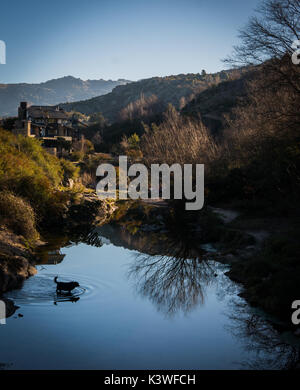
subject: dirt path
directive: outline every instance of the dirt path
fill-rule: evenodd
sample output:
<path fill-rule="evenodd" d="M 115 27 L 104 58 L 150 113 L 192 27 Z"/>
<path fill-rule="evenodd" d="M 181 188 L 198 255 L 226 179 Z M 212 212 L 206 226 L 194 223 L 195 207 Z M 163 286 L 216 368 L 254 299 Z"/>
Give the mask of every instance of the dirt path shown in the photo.
<path fill-rule="evenodd" d="M 242 214 L 235 210 L 212 207 L 211 206 L 211 210 L 219 216 L 226 225 L 232 223 L 232 227 L 237 230 L 243 231 L 248 234 L 252 236 L 255 240 L 257 245 L 261 246 L 265 239 L 270 236 L 270 232 L 265 227 L 262 227 L 262 220 L 256 220 L 256 227 L 255 225 L 255 221 L 246 220 L 242 220 L 242 219 L 235 223 L 233 222 Z"/>

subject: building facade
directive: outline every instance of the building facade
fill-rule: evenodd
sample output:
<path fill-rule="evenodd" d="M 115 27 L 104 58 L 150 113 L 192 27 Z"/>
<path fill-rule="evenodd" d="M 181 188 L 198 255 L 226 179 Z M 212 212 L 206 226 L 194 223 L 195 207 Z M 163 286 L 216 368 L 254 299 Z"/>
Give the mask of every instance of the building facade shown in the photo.
<path fill-rule="evenodd" d="M 73 140 L 77 139 L 78 135 L 76 130 L 73 126 L 72 115 L 66 112 L 58 106 L 39 106 L 35 105 L 29 106 L 27 102 L 21 102 L 18 111 L 18 118 L 15 124 L 14 133 L 37 138 L 41 140 L 44 147 L 48 149 L 49 152 L 56 155 L 63 155 L 69 153 L 71 149 Z"/>

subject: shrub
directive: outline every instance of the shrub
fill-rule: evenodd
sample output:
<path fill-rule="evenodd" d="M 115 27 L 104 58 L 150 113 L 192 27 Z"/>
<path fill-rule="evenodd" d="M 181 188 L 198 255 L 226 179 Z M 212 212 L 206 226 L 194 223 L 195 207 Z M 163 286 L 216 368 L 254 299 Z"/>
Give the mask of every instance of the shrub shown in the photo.
<path fill-rule="evenodd" d="M 166 163 L 170 165 L 174 163 L 184 164 L 191 163 L 198 163 L 209 164 L 219 153 L 219 149 L 216 143 L 200 120 L 196 121 L 189 118 L 184 118 L 176 111 L 174 107 L 170 106 L 164 116 L 165 120 L 158 126 L 153 125 L 151 129 L 145 127 L 146 132 L 143 136 L 141 142 L 141 149 L 145 160 L 148 165 L 155 163 Z"/>
<path fill-rule="evenodd" d="M 83 172 L 81 176 L 81 181 L 82 185 L 88 187 L 93 187 L 93 189 L 96 185 L 96 178 L 95 174 L 93 175 L 87 172 Z"/>
<path fill-rule="evenodd" d="M 79 161 L 83 160 L 84 156 L 84 153 L 80 151 L 73 151 L 75 152 L 71 153 L 71 157 L 70 155 L 71 160 L 75 162 L 75 161 Z"/>
<path fill-rule="evenodd" d="M 24 236 L 27 240 L 32 241 L 36 240 L 39 236 L 36 227 L 36 219 L 35 214 L 33 209 L 28 202 L 21 198 L 9 192 L 5 192 L 1 191 L 0 194 L 0 220 L 3 225 L 12 230 L 15 234 Z"/>
<path fill-rule="evenodd" d="M 52 155 L 46 152 L 42 146 L 40 141 L 33 138 L 22 136 L 20 135 L 16 137 L 16 146 L 20 152 L 24 153 L 28 158 L 35 162 L 51 182 L 52 184 L 57 185 L 61 182 L 63 175 L 63 167 L 61 164 L 59 159 Z"/>
<path fill-rule="evenodd" d="M 78 178 L 80 169 L 71 162 L 67 160 L 63 159 L 60 159 L 60 163 L 62 167 L 64 174 L 64 181 L 66 181 L 69 179 L 76 179 Z"/>
<path fill-rule="evenodd" d="M 284 84 L 278 85 L 276 75 L 262 71 L 248 84 L 248 103 L 235 108 L 231 116 L 228 120 L 228 129 L 225 133 L 225 141 L 227 145 L 226 161 L 229 173 L 233 170 L 238 170 L 243 179 L 240 186 L 244 197 L 268 198 L 272 200 L 299 193 L 300 189 L 299 172 L 300 164 L 299 111 L 299 94 L 294 92 L 293 88 Z"/>
<path fill-rule="evenodd" d="M 12 193 L 24 199 L 30 203 L 33 208 L 39 223 L 50 219 L 60 214 L 66 201 L 66 195 L 60 194 L 57 190 L 58 185 L 62 182 L 64 176 L 71 174 L 72 169 L 68 163 L 61 162 L 58 158 L 47 153 L 38 140 L 22 136 L 16 136 L 9 132 L 0 129 L 0 188 L 4 191 Z"/>
<path fill-rule="evenodd" d="M 131 135 L 128 139 L 129 148 L 133 149 L 137 149 L 139 148 L 140 140 L 139 136 L 135 133 Z"/>
<path fill-rule="evenodd" d="M 74 152 L 78 152 L 83 153 L 83 155 L 92 153 L 94 150 L 94 146 L 93 144 L 90 140 L 86 139 L 84 137 L 79 141 L 75 141 L 73 144 L 73 146 Z"/>

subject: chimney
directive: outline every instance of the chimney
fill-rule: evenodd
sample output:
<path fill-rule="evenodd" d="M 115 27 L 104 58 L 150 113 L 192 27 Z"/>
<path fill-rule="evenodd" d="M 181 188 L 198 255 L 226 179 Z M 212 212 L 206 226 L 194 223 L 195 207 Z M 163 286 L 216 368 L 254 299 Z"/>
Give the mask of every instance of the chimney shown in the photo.
<path fill-rule="evenodd" d="M 18 117 L 20 121 L 26 120 L 27 118 L 27 102 L 20 102 L 20 105 L 18 109 Z"/>

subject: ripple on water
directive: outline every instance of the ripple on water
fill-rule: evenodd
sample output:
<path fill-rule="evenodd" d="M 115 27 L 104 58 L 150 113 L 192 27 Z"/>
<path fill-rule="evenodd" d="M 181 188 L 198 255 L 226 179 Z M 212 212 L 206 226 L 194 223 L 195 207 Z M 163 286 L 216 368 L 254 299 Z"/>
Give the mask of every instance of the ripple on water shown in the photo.
<path fill-rule="evenodd" d="M 56 285 L 53 279 L 57 274 L 54 274 L 45 272 L 41 272 L 25 281 L 23 286 L 21 289 L 8 292 L 5 297 L 12 299 L 16 304 L 25 305 L 48 305 L 59 302 L 75 302 L 81 299 L 91 298 L 102 291 L 102 293 L 106 290 L 108 286 L 100 281 L 90 280 L 92 279 L 76 274 L 60 274 L 58 275 L 59 281 L 69 282 L 75 280 L 79 282 L 80 286 L 75 288 L 70 294 L 66 293 L 56 294 Z"/>

